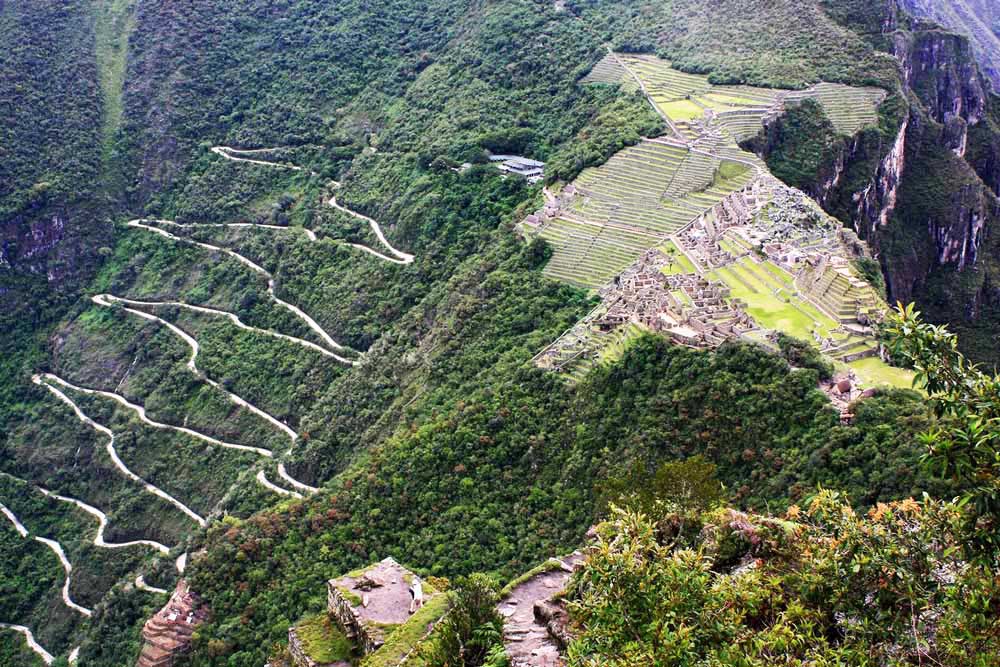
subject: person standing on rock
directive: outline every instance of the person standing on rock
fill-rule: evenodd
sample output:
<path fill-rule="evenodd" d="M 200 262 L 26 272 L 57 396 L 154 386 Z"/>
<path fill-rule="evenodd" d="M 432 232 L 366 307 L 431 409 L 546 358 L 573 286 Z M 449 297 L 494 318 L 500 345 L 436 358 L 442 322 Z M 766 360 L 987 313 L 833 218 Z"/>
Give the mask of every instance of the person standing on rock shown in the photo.
<path fill-rule="evenodd" d="M 423 605 L 423 597 L 422 582 L 418 576 L 414 576 L 409 589 L 411 597 L 411 603 L 409 611 L 412 614 Z"/>

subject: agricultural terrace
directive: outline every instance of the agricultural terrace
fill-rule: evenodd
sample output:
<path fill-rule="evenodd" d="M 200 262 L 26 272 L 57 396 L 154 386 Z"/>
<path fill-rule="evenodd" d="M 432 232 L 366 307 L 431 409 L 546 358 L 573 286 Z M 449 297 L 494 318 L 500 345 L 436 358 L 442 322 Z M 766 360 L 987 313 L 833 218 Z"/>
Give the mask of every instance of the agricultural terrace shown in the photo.
<path fill-rule="evenodd" d="M 659 245 L 729 194 L 745 186 L 754 173 L 747 165 L 694 152 L 688 148 L 657 140 L 648 140 L 618 153 L 602 166 L 585 170 L 561 199 L 560 214 L 531 232 L 551 242 L 555 252 L 544 272 L 551 277 L 585 287 L 596 288 L 605 283 L 635 261 L 646 249 Z"/>
<path fill-rule="evenodd" d="M 555 251 L 544 272 L 550 277 L 601 292 L 603 304 L 535 358 L 539 365 L 564 372 L 570 381 L 582 376 L 591 366 L 617 356 L 628 340 L 645 330 L 660 331 L 682 344 L 711 347 L 728 338 L 743 337 L 770 345 L 773 332 L 782 332 L 811 342 L 867 382 L 877 385 L 901 377 L 876 358 L 877 346 L 870 325 L 883 305 L 873 289 L 855 274 L 838 225 L 803 194 L 788 188 L 769 175 L 764 161 L 742 149 L 738 143 L 758 134 L 767 120 L 781 114 L 787 105 L 815 98 L 839 133 L 850 135 L 877 122 L 877 110 L 885 91 L 822 83 L 801 91 L 713 85 L 706 76 L 684 73 L 655 56 L 608 53 L 583 80 L 584 84 L 618 84 L 642 92 L 669 124 L 673 137 L 647 139 L 616 154 L 603 165 L 584 170 L 575 181 L 549 197 L 544 209 L 528 217 L 520 227 L 525 236 L 546 238 Z"/>
<path fill-rule="evenodd" d="M 732 140 L 741 141 L 758 134 L 765 119 L 779 115 L 786 106 L 808 99 L 816 100 L 823 108 L 838 133 L 849 136 L 877 123 L 877 109 L 886 96 L 885 90 L 877 88 L 865 88 L 822 82 L 800 91 L 759 88 L 750 86 L 716 85 L 709 83 L 707 76 L 687 73 L 672 68 L 670 62 L 648 55 L 609 53 L 583 81 L 587 83 L 624 84 L 629 87 L 641 87 L 655 107 L 671 120 L 677 133 L 686 140 L 697 140 L 703 138 L 695 124 L 702 123 L 710 128 L 723 130 Z"/>

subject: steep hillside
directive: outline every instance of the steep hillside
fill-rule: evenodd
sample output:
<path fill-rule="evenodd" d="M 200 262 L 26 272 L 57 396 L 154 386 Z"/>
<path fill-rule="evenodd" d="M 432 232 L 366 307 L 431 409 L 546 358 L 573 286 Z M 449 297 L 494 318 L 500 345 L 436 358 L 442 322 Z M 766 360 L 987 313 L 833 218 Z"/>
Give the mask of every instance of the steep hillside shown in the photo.
<path fill-rule="evenodd" d="M 913 16 L 927 19 L 968 37 L 985 74 L 992 82 L 993 90 L 1000 91 L 1000 8 L 994 3 L 983 0 L 902 0 L 901 6 Z"/>
<path fill-rule="evenodd" d="M 12 400 L 12 391 L 37 364 L 40 352 L 35 334 L 51 326 L 81 286 L 93 273 L 100 248 L 109 245 L 110 231 L 101 183 L 101 121 L 103 104 L 95 59 L 94 21 L 90 3 L 41 2 L 7 2 L 0 6 L 0 38 L 5 46 L 0 56 L 0 112 L 5 120 L 0 126 L 0 327 L 5 333 L 0 342 L 0 407 Z"/>
<path fill-rule="evenodd" d="M 833 369 L 811 345 L 773 335 L 696 351 L 635 328 L 569 382 L 531 362 L 598 305 L 597 288 L 622 273 L 615 241 L 590 264 L 559 261 L 576 230 L 552 240 L 526 238 L 517 225 L 575 182 L 631 184 L 630 159 L 671 174 L 662 191 L 689 222 L 766 176 L 763 162 L 734 143 L 755 133 L 765 116 L 790 125 L 803 110 L 839 146 L 864 145 L 872 165 L 889 156 L 904 118 L 923 114 L 926 145 L 940 147 L 946 129 L 933 114 L 954 99 L 956 77 L 940 62 L 904 81 L 880 28 L 877 39 L 817 2 L 699 3 L 407 0 L 329 4 L 312 0 L 97 3 L 95 11 L 9 0 L 0 4 L 3 26 L 19 25 L 27 44 L 60 35 L 86 86 L 87 136 L 66 159 L 60 197 L 98 207 L 101 215 L 70 224 L 56 255 L 86 237 L 87 269 L 62 282 L 83 296 L 10 330 L 20 352 L 3 380 L 0 501 L 10 512 L 0 544 L 0 571 L 13 592 L 0 597 L 0 622 L 29 626 L 44 652 L 97 667 L 136 664 L 144 625 L 183 577 L 210 613 L 193 638 L 189 664 L 257 666 L 285 656 L 289 628 L 325 607 L 327 579 L 390 556 L 421 574 L 455 578 L 482 570 L 513 577 L 544 557 L 571 551 L 603 509 L 604 483 L 673 459 L 702 455 L 715 463 L 734 503 L 746 508 L 787 507 L 821 485 L 844 490 L 858 508 L 922 493 L 953 496 L 957 487 L 924 471 L 918 434 L 936 420 L 916 391 L 818 388 Z M 739 296 L 764 319 L 771 307 L 808 339 L 821 319 L 828 351 L 875 353 L 869 317 L 877 314 L 878 282 L 860 242 L 797 192 L 767 178 L 776 219 L 788 208 L 802 214 L 803 242 L 854 254 L 794 278 L 725 240 L 740 266 L 716 267 L 734 291 L 747 279 L 763 281 Z M 948 128 L 983 174 L 995 163 L 990 134 L 972 116 L 995 112 L 969 89 L 963 123 Z M 74 108 L 46 98 L 66 89 L 4 67 L 11 91 L 32 90 L 36 113 L 61 129 Z M 57 142 L 26 127 L 13 191 L 28 190 L 46 173 L 28 158 Z M 26 656 L 24 632 L 0 631 L 0 664 L 23 664 Z M 846 190 L 814 191 L 793 154 L 783 175 L 833 207 Z M 702 104 L 733 113 L 703 127 L 674 117 Z M 607 74 L 611 53 L 635 59 L 635 86 Z M 678 98 L 644 93 L 673 76 L 695 87 Z M 541 182 L 502 173 L 500 169 L 545 162 Z M 658 224 L 639 197 L 625 197 L 646 225 Z M 899 293 L 901 267 L 886 261 L 893 294 Z M 983 204 L 971 185 L 967 209 Z M 842 316 L 858 331 L 837 333 Z M 966 161 L 926 149 L 944 163 Z"/>
<path fill-rule="evenodd" d="M 806 107 L 770 124 L 766 137 L 755 147 L 778 173 L 794 174 L 797 184 L 819 200 L 828 211 L 850 225 L 871 244 L 882 264 L 890 300 L 916 300 L 935 321 L 948 322 L 962 335 L 963 347 L 980 362 L 998 363 L 994 330 L 999 298 L 995 288 L 998 251 L 992 231 L 998 225 L 997 151 L 1000 128 L 995 119 L 997 104 L 977 70 L 966 39 L 923 23 L 912 23 L 893 2 L 832 4 L 830 12 L 846 25 L 853 26 L 876 47 L 896 56 L 903 76 L 881 108 L 879 125 L 850 138 L 824 127 L 822 117 Z"/>

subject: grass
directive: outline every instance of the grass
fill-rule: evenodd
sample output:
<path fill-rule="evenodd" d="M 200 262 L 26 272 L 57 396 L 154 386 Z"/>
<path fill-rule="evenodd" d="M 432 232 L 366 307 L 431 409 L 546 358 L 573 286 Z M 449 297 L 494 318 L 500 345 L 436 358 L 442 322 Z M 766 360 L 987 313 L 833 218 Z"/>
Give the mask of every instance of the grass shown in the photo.
<path fill-rule="evenodd" d="M 104 102 L 103 133 L 103 150 L 105 162 L 110 159 L 115 134 L 119 127 L 122 115 L 122 95 L 125 73 L 128 38 L 134 26 L 134 18 L 132 12 L 132 0 L 112 0 L 96 4 L 95 37 L 95 54 L 98 67 L 99 82 Z"/>
<path fill-rule="evenodd" d="M 330 618 L 326 612 L 305 618 L 296 627 L 296 633 L 302 643 L 304 651 L 319 664 L 350 660 L 353 648 L 352 643 L 340 628 Z"/>
<path fill-rule="evenodd" d="M 806 340 L 812 340 L 812 331 L 818 327 L 822 336 L 826 336 L 838 325 L 811 307 L 797 299 L 795 304 L 784 301 L 772 293 L 769 286 L 761 282 L 756 273 L 742 270 L 738 275 L 755 287 L 758 292 L 754 292 L 740 280 L 731 268 L 719 269 L 717 275 L 731 288 L 731 296 L 743 300 L 747 305 L 746 311 L 763 327 L 783 332 L 789 335 Z"/>
<path fill-rule="evenodd" d="M 750 166 L 735 161 L 723 160 L 720 164 L 717 171 L 717 177 L 716 182 L 738 178 L 749 172 Z"/>
<path fill-rule="evenodd" d="M 899 388 L 912 388 L 914 373 L 909 370 L 890 366 L 877 357 L 867 357 L 848 364 L 868 386 L 889 386 Z"/>
<path fill-rule="evenodd" d="M 444 616 L 450 605 L 450 594 L 440 594 L 431 598 L 403 624 L 396 627 L 388 637 L 385 643 L 379 650 L 364 658 L 361 662 L 361 667 L 396 667 L 428 634 L 428 628 L 431 624 L 435 624 Z M 406 664 L 414 666 L 419 665 L 420 661 L 410 661 Z"/>
<path fill-rule="evenodd" d="M 619 327 L 614 333 L 614 339 L 601 350 L 599 354 L 599 361 L 603 364 L 608 364 L 616 362 L 622 358 L 631 341 L 640 336 L 645 332 L 649 331 L 646 327 L 633 323 L 629 323 L 623 327 Z"/>
<path fill-rule="evenodd" d="M 688 100 L 680 100 L 671 102 L 659 102 L 658 104 L 665 114 L 673 120 L 680 121 L 690 121 L 702 117 L 704 113 L 704 109 L 693 102 Z"/>
<path fill-rule="evenodd" d="M 660 250 L 667 254 L 673 261 L 670 265 L 661 270 L 667 275 L 692 273 L 696 273 L 696 269 L 693 264 L 687 256 L 677 248 L 676 244 L 672 240 L 660 246 Z"/>

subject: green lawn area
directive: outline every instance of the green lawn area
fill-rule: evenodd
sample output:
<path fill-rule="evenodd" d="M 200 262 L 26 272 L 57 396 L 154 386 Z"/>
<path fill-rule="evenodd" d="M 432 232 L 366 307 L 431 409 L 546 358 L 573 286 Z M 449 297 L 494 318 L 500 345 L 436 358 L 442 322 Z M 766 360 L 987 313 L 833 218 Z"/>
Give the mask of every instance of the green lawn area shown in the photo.
<path fill-rule="evenodd" d="M 689 121 L 701 117 L 704 113 L 704 109 L 688 99 L 669 102 L 660 102 L 658 103 L 662 111 L 671 119 L 677 121 Z"/>
<path fill-rule="evenodd" d="M 811 331 L 816 328 L 815 322 L 819 322 L 821 335 L 828 336 L 830 330 L 835 329 L 837 324 L 800 299 L 796 299 L 798 308 L 774 295 L 767 284 L 762 283 L 755 274 L 744 270 L 740 275 L 758 290 L 755 294 L 727 268 L 718 270 L 717 274 L 731 289 L 731 296 L 743 300 L 747 305 L 747 312 L 763 327 L 784 332 L 789 335 L 806 340 L 812 340 Z"/>
<path fill-rule="evenodd" d="M 660 249 L 674 260 L 672 264 L 661 270 L 667 275 L 671 275 L 689 273 L 695 273 L 696 269 L 692 263 L 683 252 L 682 253 L 672 240 L 660 246 Z"/>
<path fill-rule="evenodd" d="M 321 664 L 349 660 L 352 652 L 352 643 L 334 621 L 324 612 L 306 618 L 296 626 L 296 633 L 302 642 L 304 650 L 312 659 Z"/>
<path fill-rule="evenodd" d="M 699 96 L 698 100 L 717 111 L 724 111 L 733 107 L 750 107 L 759 105 L 760 104 L 748 98 L 738 97 L 720 93 L 711 92 Z"/>
<path fill-rule="evenodd" d="M 750 167 L 742 163 L 729 160 L 723 160 L 718 167 L 717 176 L 715 183 L 737 178 L 749 171 Z"/>
<path fill-rule="evenodd" d="M 866 386 L 890 386 L 900 388 L 912 388 L 913 371 L 889 366 L 877 357 L 869 357 L 849 363 L 849 365 L 865 383 Z"/>
<path fill-rule="evenodd" d="M 792 289 L 794 280 L 791 274 L 779 266 L 770 261 L 762 261 L 759 266 L 773 278 L 782 286 L 788 289 Z"/>

